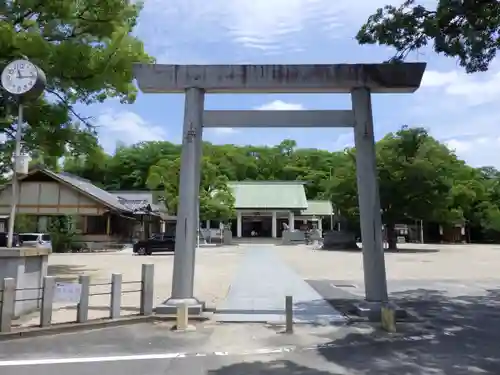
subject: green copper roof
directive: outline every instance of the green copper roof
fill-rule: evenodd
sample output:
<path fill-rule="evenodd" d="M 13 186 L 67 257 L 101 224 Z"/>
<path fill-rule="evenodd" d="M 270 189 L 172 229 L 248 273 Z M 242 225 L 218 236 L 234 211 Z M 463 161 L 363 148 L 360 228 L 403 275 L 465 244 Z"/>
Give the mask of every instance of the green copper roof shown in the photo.
<path fill-rule="evenodd" d="M 330 201 L 316 200 L 308 200 L 307 203 L 308 203 L 308 207 L 307 209 L 302 211 L 301 214 L 305 216 L 329 216 L 333 214 L 333 210 L 332 205 Z"/>
<path fill-rule="evenodd" d="M 238 182 L 230 182 L 229 185 L 232 188 L 235 200 L 235 209 L 280 209 L 305 210 L 308 206 L 304 188 L 304 183 L 299 181 L 240 181 Z"/>

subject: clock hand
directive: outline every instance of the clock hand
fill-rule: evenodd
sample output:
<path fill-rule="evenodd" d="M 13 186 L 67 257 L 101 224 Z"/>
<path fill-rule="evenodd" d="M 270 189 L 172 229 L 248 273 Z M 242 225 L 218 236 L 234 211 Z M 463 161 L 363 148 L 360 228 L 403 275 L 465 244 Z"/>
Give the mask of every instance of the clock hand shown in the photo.
<path fill-rule="evenodd" d="M 33 74 L 32 74 L 28 76 L 21 76 L 19 73 L 18 78 L 22 79 L 27 78 L 34 79 L 36 76 Z"/>

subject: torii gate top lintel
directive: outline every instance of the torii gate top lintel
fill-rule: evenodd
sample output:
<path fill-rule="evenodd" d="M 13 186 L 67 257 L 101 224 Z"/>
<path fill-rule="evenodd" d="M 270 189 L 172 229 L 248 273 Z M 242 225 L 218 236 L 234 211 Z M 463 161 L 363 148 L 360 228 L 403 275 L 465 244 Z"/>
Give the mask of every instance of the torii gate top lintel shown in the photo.
<path fill-rule="evenodd" d="M 179 65 L 157 64 L 134 64 L 134 75 L 142 92 L 147 93 L 180 93 L 194 87 L 203 89 L 206 93 L 350 93 L 355 87 L 366 87 L 373 93 L 412 93 L 419 88 L 427 63 L 410 63 L 348 64 L 297 65 Z"/>

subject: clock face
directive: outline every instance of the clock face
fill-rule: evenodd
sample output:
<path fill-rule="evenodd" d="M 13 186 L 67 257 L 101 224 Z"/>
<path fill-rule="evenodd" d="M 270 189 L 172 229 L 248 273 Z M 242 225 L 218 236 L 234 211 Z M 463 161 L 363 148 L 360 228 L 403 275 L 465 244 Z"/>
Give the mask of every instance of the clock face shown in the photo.
<path fill-rule="evenodd" d="M 36 84 L 38 77 L 38 70 L 36 66 L 30 62 L 25 60 L 17 60 L 8 64 L 6 68 L 3 71 L 1 77 L 1 82 L 4 89 L 10 93 L 16 95 L 21 95 L 30 91 Z"/>

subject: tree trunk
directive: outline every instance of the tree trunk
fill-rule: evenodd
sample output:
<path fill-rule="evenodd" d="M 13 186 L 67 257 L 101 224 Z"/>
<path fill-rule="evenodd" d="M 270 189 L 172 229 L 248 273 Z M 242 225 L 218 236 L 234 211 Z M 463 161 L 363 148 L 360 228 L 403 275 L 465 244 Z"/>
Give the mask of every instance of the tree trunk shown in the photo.
<path fill-rule="evenodd" d="M 387 233 L 388 250 L 397 250 L 397 238 L 395 228 L 395 224 L 393 223 L 388 223 L 386 227 Z"/>

